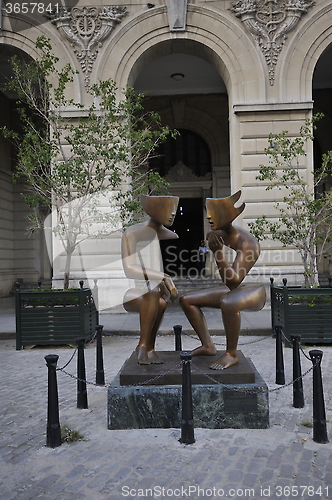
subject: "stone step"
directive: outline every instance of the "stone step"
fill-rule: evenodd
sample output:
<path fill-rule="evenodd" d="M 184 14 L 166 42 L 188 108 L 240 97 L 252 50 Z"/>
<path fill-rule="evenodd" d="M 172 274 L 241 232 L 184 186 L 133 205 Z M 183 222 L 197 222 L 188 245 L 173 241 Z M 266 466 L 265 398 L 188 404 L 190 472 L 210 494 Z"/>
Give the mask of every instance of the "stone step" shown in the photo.
<path fill-rule="evenodd" d="M 193 279 L 187 278 L 174 278 L 173 281 L 179 293 L 184 292 L 207 288 L 212 288 L 220 286 L 223 282 L 219 279 L 207 277 L 208 278 L 197 278 Z"/>

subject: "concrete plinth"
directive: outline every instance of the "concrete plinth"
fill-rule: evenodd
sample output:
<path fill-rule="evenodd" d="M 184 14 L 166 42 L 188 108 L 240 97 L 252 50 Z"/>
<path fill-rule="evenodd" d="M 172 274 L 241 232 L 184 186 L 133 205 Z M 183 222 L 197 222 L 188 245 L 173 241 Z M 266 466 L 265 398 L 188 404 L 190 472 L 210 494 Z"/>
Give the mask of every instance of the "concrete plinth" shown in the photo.
<path fill-rule="evenodd" d="M 240 351 L 240 361 L 238 368 L 232 367 L 224 371 L 215 371 L 208 368 L 215 357 L 201 357 L 193 358 L 191 373 L 193 380 L 198 372 L 198 382 L 192 384 L 192 392 L 195 427 L 215 429 L 230 428 L 251 428 L 256 429 L 269 427 L 269 417 L 268 388 L 249 358 L 244 358 Z M 159 370 L 168 376 L 168 381 L 172 378 L 177 382 L 177 376 L 173 371 L 181 371 L 179 352 L 172 352 L 166 351 L 158 354 L 166 361 L 163 365 L 139 366 L 135 360 L 135 371 L 142 369 L 152 376 L 144 380 L 149 383 L 142 385 L 121 385 L 122 374 L 128 372 L 128 366 L 133 369 L 133 355 L 126 362 L 108 389 L 108 429 L 170 428 L 181 428 L 181 395 L 182 387 L 181 383 L 174 383 L 160 384 L 161 377 L 154 372 Z M 245 373 L 254 381 L 232 383 L 228 381 L 232 371 L 242 371 L 241 362 L 246 366 Z M 215 380 L 223 375 L 225 379 L 214 383 L 211 378 Z M 199 370 L 195 367 L 199 358 L 201 366 Z M 137 379 L 136 384 L 143 382 Z M 203 373 L 208 371 L 208 377 Z M 223 352 L 218 352 L 219 357 Z"/>

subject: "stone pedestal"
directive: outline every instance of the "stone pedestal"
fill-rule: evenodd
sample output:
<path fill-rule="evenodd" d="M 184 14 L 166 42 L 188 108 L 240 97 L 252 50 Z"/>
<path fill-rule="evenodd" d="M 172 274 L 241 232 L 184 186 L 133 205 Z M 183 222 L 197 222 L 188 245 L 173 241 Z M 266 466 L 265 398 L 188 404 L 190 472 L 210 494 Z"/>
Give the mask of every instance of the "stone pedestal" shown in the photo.
<path fill-rule="evenodd" d="M 208 366 L 221 356 L 222 352 L 213 357 L 207 356 L 193 357 L 191 370 L 192 378 L 192 391 L 195 427 L 216 429 L 227 428 L 269 428 L 268 388 L 249 358 L 245 358 L 239 350 L 240 363 L 226 370 L 214 371 Z M 165 351 L 157 354 L 164 360 L 164 364 L 143 366 L 138 365 L 135 351 L 125 363 L 108 389 L 108 429 L 165 428 L 181 428 L 181 378 L 182 368 L 179 352 Z"/>

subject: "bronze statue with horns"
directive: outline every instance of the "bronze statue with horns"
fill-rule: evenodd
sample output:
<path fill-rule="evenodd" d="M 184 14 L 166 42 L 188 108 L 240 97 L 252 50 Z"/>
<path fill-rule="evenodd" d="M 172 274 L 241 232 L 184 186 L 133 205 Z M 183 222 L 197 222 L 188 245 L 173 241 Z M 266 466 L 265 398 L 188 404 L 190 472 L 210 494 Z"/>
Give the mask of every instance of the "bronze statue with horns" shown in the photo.
<path fill-rule="evenodd" d="M 138 362 L 142 365 L 164 363 L 155 351 L 155 341 L 157 333 L 169 300 L 174 301 L 177 297 L 177 290 L 170 276 L 164 273 L 162 263 L 159 240 L 179 238 L 177 234 L 167 228 L 173 224 L 177 209 L 179 198 L 174 196 L 155 196 L 141 195 L 141 204 L 144 210 L 149 216 L 149 220 L 130 226 L 124 233 L 122 239 L 122 260 L 125 274 L 129 278 L 143 281 L 144 285 L 140 288 L 133 288 L 127 291 L 124 298 L 124 308 L 129 312 L 139 312 L 140 324 L 140 340 L 136 349 Z"/>
<path fill-rule="evenodd" d="M 258 284 L 243 284 L 242 282 L 260 255 L 260 247 L 258 241 L 248 231 L 231 223 L 245 208 L 244 202 L 238 209 L 234 205 L 241 197 L 241 191 L 239 191 L 228 198 L 206 198 L 207 218 L 211 228 L 206 237 L 210 249 L 213 253 L 223 284 L 215 288 L 200 290 L 186 293 L 180 299 L 181 306 L 191 324 L 198 335 L 202 344 L 192 352 L 192 356 L 201 355 L 215 355 L 217 351 L 210 336 L 204 315 L 201 308 L 206 307 L 220 308 L 223 320 L 226 336 L 226 352 L 215 362 L 209 367 L 213 369 L 225 369 L 238 363 L 237 349 L 241 318 L 240 311 L 257 311 L 263 308 L 266 300 L 266 294 L 264 285 Z M 234 250 L 236 254 L 232 265 L 227 261 L 224 251 L 224 245 Z"/>

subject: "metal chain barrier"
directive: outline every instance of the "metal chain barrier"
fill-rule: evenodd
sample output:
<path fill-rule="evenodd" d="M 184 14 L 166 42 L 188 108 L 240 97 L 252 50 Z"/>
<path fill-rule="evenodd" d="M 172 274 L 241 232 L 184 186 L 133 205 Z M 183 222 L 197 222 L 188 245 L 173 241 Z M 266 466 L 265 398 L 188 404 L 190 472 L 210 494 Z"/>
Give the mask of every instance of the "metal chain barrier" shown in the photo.
<path fill-rule="evenodd" d="M 80 382 L 84 382 L 87 384 L 98 387 L 103 387 L 107 388 L 111 386 L 111 383 L 106 384 L 102 386 L 101 385 L 94 382 L 92 382 L 80 378 L 75 375 L 71 374 L 65 370 L 64 369 L 70 362 L 73 358 L 73 355 L 70 360 L 63 368 L 58 367 L 57 366 L 56 371 L 60 371 L 71 378 Z M 167 371 L 157 376 L 145 381 L 136 384 L 126 385 L 126 387 L 135 387 L 149 384 L 150 383 L 155 381 L 172 372 L 177 368 L 181 366 L 181 363 L 178 363 L 171 368 Z M 75 353 L 78 350 L 76 349 Z"/>
<path fill-rule="evenodd" d="M 190 444 L 195 443 L 191 378 L 191 366 L 215 384 L 236 393 L 249 394 L 272 393 L 293 385 L 293 397 L 295 384 L 299 381 L 302 388 L 302 379 L 313 370 L 313 441 L 320 443 L 328 443 L 324 399 L 320 364 L 323 355 L 323 351 L 313 350 L 309 352 L 312 365 L 305 373 L 301 374 L 301 370 L 295 372 L 293 367 L 293 380 L 276 388 L 268 389 L 261 387 L 254 389 L 236 387 L 232 384 L 225 384 L 218 381 L 192 362 L 192 352 L 181 351 L 180 355 L 181 361 L 168 370 L 154 377 L 136 384 L 131 384 L 126 387 L 136 387 L 150 384 L 170 373 L 174 373 L 175 369 L 182 365 L 182 389 L 181 393 L 182 401 L 181 437 L 180 442 L 184 444 Z M 59 356 L 55 355 L 44 356 L 48 369 L 48 402 L 46 436 L 46 446 L 54 448 L 61 445 L 61 432 L 59 418 L 59 408 L 56 371 L 60 371 L 66 375 L 77 381 L 77 408 L 88 408 L 86 385 L 109 388 L 112 384 L 99 383 L 86 380 L 84 353 L 85 338 L 77 338 L 77 347 L 67 363 L 61 368 L 56 367 Z M 293 344 L 293 353 L 296 352 L 296 361 L 293 354 L 293 365 L 299 364 L 299 335 L 291 336 Z M 77 377 L 65 370 L 78 352 Z M 97 344 L 101 342 L 102 325 L 98 325 Z M 295 398 L 293 406 L 297 408 L 303 407 L 304 401 L 300 404 L 295 405 Z M 278 335 L 280 343 L 282 337 Z"/>
<path fill-rule="evenodd" d="M 235 392 L 247 393 L 251 394 L 263 392 L 263 389 L 259 390 L 240 389 L 232 387 L 230 385 L 219 382 L 199 368 L 198 366 L 191 362 L 191 365 L 199 372 L 215 384 L 220 385 Z M 107 388 L 111 386 L 111 383 L 102 386 L 98 384 L 79 378 L 75 375 L 71 374 L 64 369 L 68 366 L 73 359 L 77 351 L 77 347 L 73 354 L 68 362 L 62 367 L 57 367 L 56 370 L 62 372 L 66 375 L 78 381 L 83 382 L 90 385 L 98 387 L 103 387 Z M 181 366 L 181 363 L 178 363 L 170 369 L 157 376 L 145 381 L 136 384 L 132 384 L 125 387 L 133 387 L 147 385 L 174 371 L 175 368 Z M 308 369 L 308 370 L 295 379 L 288 383 L 280 386 L 276 388 L 268 389 L 268 392 L 275 392 L 282 389 L 290 386 L 307 375 L 316 367 L 318 362 L 317 362 Z"/>
<path fill-rule="evenodd" d="M 198 366 L 193 363 L 192 362 L 192 366 L 199 372 L 206 376 L 209 380 L 213 381 L 216 385 L 221 385 L 226 388 L 229 389 L 233 390 L 234 392 L 249 393 L 251 394 L 263 392 L 263 390 L 252 390 L 240 389 L 234 388 L 226 384 L 224 384 L 216 380 L 212 377 L 201 370 Z M 316 364 L 312 366 L 304 373 L 300 376 L 288 383 L 276 388 L 270 389 L 268 389 L 268 392 L 275 392 L 291 385 L 304 377 L 314 369 L 317 364 L 316 362 Z"/>
<path fill-rule="evenodd" d="M 238 343 L 238 346 L 242 346 L 256 343 L 266 339 L 271 338 L 271 335 L 255 340 L 243 343 Z M 193 335 L 182 332 L 182 334 L 188 337 L 198 341 L 197 337 L 193 336 Z M 224 346 L 227 344 L 225 343 L 218 343 L 214 342 L 214 345 Z"/>
<path fill-rule="evenodd" d="M 65 369 L 71 362 L 76 354 L 76 353 L 78 349 L 78 347 L 76 347 L 71 357 L 67 363 L 62 367 L 57 367 L 57 370 L 64 371 L 64 367 Z"/>
<path fill-rule="evenodd" d="M 311 361 L 311 359 L 305 352 L 301 346 L 300 344 L 300 350 L 305 357 L 306 358 L 310 361 Z M 283 331 L 283 329 L 281 329 L 281 332 L 282 336 L 286 342 L 290 342 L 289 341 L 285 335 Z"/>

